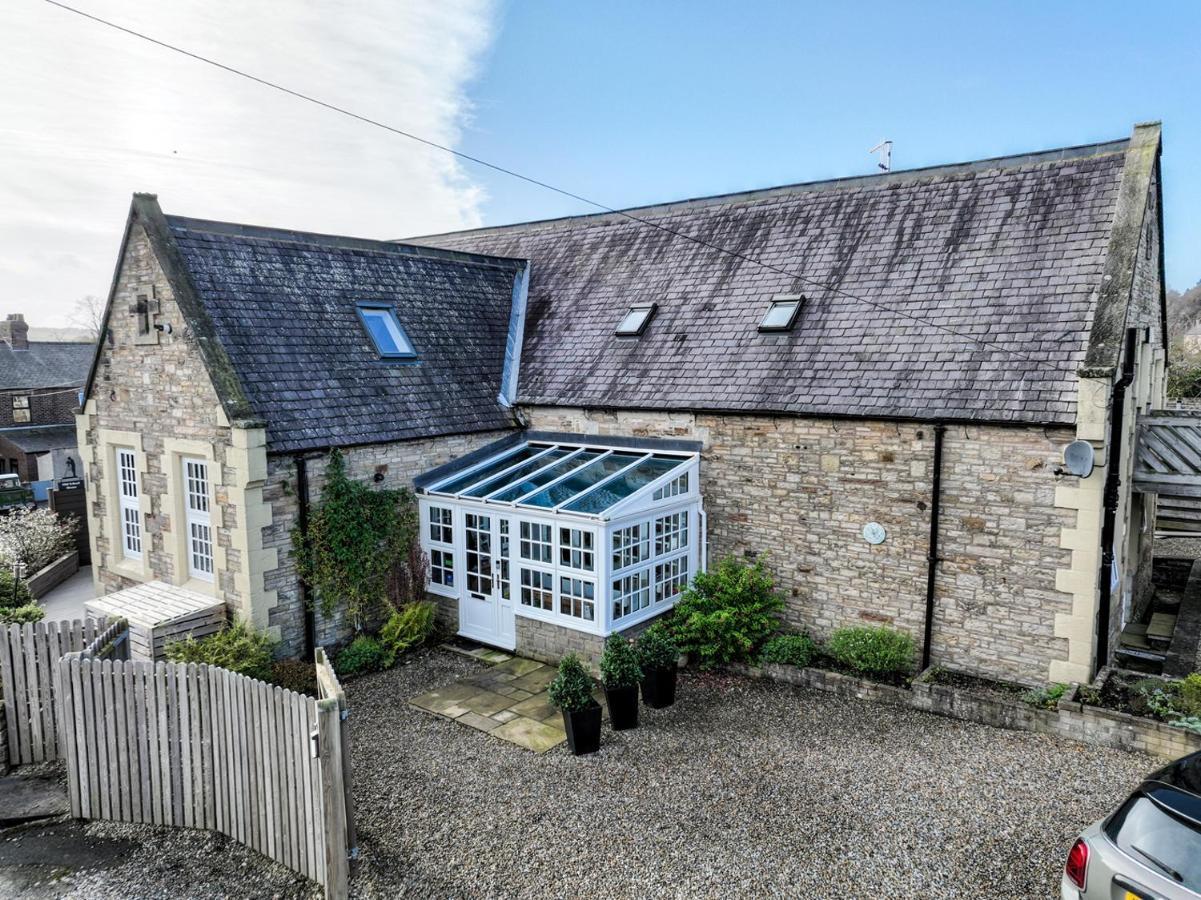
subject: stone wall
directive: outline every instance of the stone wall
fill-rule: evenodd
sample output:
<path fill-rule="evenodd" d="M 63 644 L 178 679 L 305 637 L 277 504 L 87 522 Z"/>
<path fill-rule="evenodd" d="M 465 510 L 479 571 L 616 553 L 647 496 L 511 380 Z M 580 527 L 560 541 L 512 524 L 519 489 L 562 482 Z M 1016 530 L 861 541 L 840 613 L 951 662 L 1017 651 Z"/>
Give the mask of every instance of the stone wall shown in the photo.
<path fill-rule="evenodd" d="M 691 438 L 702 441 L 701 485 L 707 514 L 710 563 L 729 553 L 743 559 L 763 552 L 787 603 L 787 624 L 822 638 L 840 626 L 883 623 L 909 632 L 920 646 L 924 619 L 934 434 L 930 424 L 543 408 L 526 409 L 532 428 L 596 434 Z M 1074 524 L 1076 513 L 1054 507 L 1062 448 L 1073 436 L 1070 429 L 952 426 L 946 430 L 933 660 L 963 671 L 1032 684 L 1047 682 L 1051 662 L 1066 656 L 1066 640 L 1054 635 L 1055 615 L 1070 608 L 1070 598 L 1056 590 L 1056 572 L 1070 554 L 1059 546 L 1061 530 Z M 883 524 L 889 537 L 877 547 L 867 543 L 860 532 L 869 520 Z"/>
<path fill-rule="evenodd" d="M 278 627 L 282 653 L 292 656 L 302 654 L 304 647 L 304 612 L 295 565 L 291 557 L 291 531 L 298 521 L 299 510 L 296 486 L 296 464 L 293 456 L 268 456 L 263 498 L 270 508 L 270 519 L 262 529 L 263 548 L 276 552 L 276 564 L 264 572 L 264 587 L 275 595 L 276 603 L 270 614 L 270 625 Z M 453 460 L 504 436 L 505 432 L 494 431 L 413 441 L 347 448 L 343 450 L 348 476 L 372 484 L 376 475 L 383 475 L 378 487 L 388 489 L 411 488 L 413 479 L 428 470 Z M 337 618 L 328 619 L 318 614 L 316 639 L 319 645 L 336 644 L 346 639 L 350 632 L 349 624 Z M 327 457 L 319 456 L 306 462 L 310 509 L 319 505 Z M 441 622 L 449 625 L 447 601 L 438 597 Z M 453 609 L 454 623 L 457 627 L 457 609 Z"/>
<path fill-rule="evenodd" d="M 265 610 L 254 609 L 245 535 L 248 507 L 252 505 L 256 471 L 261 465 L 262 431 L 231 428 L 188 326 L 142 228 L 134 224 L 125 249 L 94 386 L 76 425 L 87 484 L 90 535 L 94 577 L 102 594 L 154 579 L 180 585 L 224 599 L 234 613 L 265 625 Z M 209 459 L 215 568 L 212 584 L 189 578 L 185 557 L 179 461 L 183 454 Z M 116 445 L 134 448 L 141 494 L 142 561 L 124 560 L 117 528 L 115 449 Z M 170 334 L 152 328 L 149 334 L 139 334 L 137 316 L 129 312 L 141 296 L 147 298 L 154 310 L 152 322 L 172 326 Z"/>

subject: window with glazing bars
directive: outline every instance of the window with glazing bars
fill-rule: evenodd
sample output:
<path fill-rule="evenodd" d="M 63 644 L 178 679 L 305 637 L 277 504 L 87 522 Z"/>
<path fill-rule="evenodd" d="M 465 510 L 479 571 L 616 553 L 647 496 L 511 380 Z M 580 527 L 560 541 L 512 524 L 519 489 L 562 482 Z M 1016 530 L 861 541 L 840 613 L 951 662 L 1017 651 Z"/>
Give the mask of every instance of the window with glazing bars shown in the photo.
<path fill-rule="evenodd" d="M 182 464 L 184 483 L 185 516 L 188 557 L 188 569 L 190 576 L 209 581 L 213 580 L 214 564 L 209 488 L 209 475 L 208 464 L 205 460 L 184 458 Z"/>
<path fill-rule="evenodd" d="M 454 571 L 455 567 L 453 545 L 454 539 L 453 522 L 454 510 L 448 507 L 428 506 L 430 551 L 430 582 L 447 587 L 455 587 Z M 432 546 L 436 544 L 446 545 L 439 547 Z"/>
<path fill-rule="evenodd" d="M 122 556 L 128 559 L 139 561 L 142 557 L 142 537 L 140 515 L 140 497 L 138 484 L 135 452 L 131 449 L 117 448 L 115 452 L 118 481 L 118 503 L 121 520 L 122 536 Z"/>
<path fill-rule="evenodd" d="M 523 567 L 520 571 L 520 601 L 522 605 L 549 611 L 553 611 L 553 577 L 551 573 L 528 569 Z"/>
<path fill-rule="evenodd" d="M 684 555 L 655 565 L 655 602 L 659 602 L 672 599 L 682 592 L 687 585 L 688 579 L 688 557 Z"/>
<path fill-rule="evenodd" d="M 649 527 L 648 523 L 640 523 L 632 526 L 614 531 L 612 538 L 612 567 L 614 571 L 621 570 L 650 558 Z"/>
<path fill-rule="evenodd" d="M 553 561 L 552 544 L 552 530 L 550 525 L 521 521 L 520 526 L 519 553 L 521 558 L 531 561 L 549 564 Z"/>
<path fill-rule="evenodd" d="M 688 512 L 684 510 L 664 517 L 657 518 L 655 522 L 655 555 L 660 556 L 688 547 Z"/>
<path fill-rule="evenodd" d="M 653 492 L 652 499 L 657 501 L 687 493 L 689 480 L 688 473 L 684 473 Z"/>
<path fill-rule="evenodd" d="M 595 621 L 595 585 L 590 580 L 564 576 L 560 576 L 560 605 L 559 610 L 561 614 L 588 621 Z"/>
<path fill-rule="evenodd" d="M 591 531 L 576 529 L 560 528 L 559 544 L 560 548 L 560 565 L 578 570 L 589 571 L 594 571 L 594 537 Z"/>
<path fill-rule="evenodd" d="M 613 580 L 612 585 L 612 616 L 614 620 L 630 615 L 651 605 L 650 570 L 644 569 Z"/>

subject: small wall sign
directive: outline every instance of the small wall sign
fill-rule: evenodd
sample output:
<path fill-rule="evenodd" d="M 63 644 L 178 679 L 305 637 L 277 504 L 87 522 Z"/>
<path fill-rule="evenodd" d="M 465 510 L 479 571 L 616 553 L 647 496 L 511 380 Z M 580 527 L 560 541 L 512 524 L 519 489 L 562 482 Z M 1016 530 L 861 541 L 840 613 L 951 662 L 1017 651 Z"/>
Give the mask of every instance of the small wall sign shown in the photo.
<path fill-rule="evenodd" d="M 862 534 L 864 538 L 869 544 L 876 545 L 883 543 L 887 536 L 884 526 L 876 522 L 869 522 L 863 527 Z"/>

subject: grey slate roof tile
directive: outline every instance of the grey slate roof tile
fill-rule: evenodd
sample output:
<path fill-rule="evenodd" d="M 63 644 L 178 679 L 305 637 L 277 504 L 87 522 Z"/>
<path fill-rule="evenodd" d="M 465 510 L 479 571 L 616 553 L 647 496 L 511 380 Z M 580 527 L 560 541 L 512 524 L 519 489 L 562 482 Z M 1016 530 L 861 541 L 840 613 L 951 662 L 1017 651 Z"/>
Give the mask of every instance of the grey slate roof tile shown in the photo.
<path fill-rule="evenodd" d="M 46 342 L 30 341 L 26 350 L 12 350 L 6 342 L 0 342 L 0 389 L 29 389 L 82 387 L 85 383 L 95 350 L 95 344 L 78 342 Z"/>
<path fill-rule="evenodd" d="M 498 401 L 517 261 L 493 259 L 460 260 L 423 248 L 230 225 L 169 216 L 165 217 L 197 293 L 257 415 L 267 423 L 268 450 L 275 452 L 410 439 L 513 427 L 512 417 Z M 359 321 L 356 302 L 385 301 L 390 304 L 420 356 L 416 363 L 382 361 Z"/>
<path fill-rule="evenodd" d="M 642 219 L 732 249 L 837 290 L 824 289 L 608 213 L 420 238 L 418 242 L 456 250 L 529 258 L 532 267 L 518 400 L 531 404 L 684 409 L 736 409 L 818 415 L 933 417 L 989 421 L 1072 422 L 1075 410 L 1075 367 L 1083 356 L 1106 252 L 1127 142 L 1121 141 L 1040 157 L 1025 157 L 838 183 L 800 186 L 630 211 Z M 773 295 L 799 293 L 807 297 L 794 332 L 761 335 L 756 328 Z M 658 302 L 658 312 L 640 339 L 617 339 L 613 329 L 631 303 Z M 988 347 L 846 296 L 838 290 L 999 345 Z"/>

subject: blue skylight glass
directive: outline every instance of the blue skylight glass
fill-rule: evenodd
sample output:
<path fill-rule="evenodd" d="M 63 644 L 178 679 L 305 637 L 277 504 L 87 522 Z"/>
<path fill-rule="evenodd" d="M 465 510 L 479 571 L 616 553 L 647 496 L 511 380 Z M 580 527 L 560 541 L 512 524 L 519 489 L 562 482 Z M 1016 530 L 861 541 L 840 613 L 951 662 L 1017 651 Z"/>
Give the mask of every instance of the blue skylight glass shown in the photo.
<path fill-rule="evenodd" d="M 624 474 L 595 488 L 569 504 L 564 509 L 576 512 L 596 514 L 604 511 L 683 463 L 681 458 L 662 456 L 655 456 L 646 460 Z"/>
<path fill-rule="evenodd" d="M 551 508 L 590 488 L 602 480 L 641 458 L 645 454 L 631 453 L 613 453 L 578 470 L 569 477 L 525 500 L 522 505 Z"/>
<path fill-rule="evenodd" d="M 403 359 L 416 357 L 416 352 L 400 324 L 392 307 L 384 305 L 369 305 L 359 304 L 358 311 L 361 321 L 368 334 L 372 339 L 381 358 Z"/>

